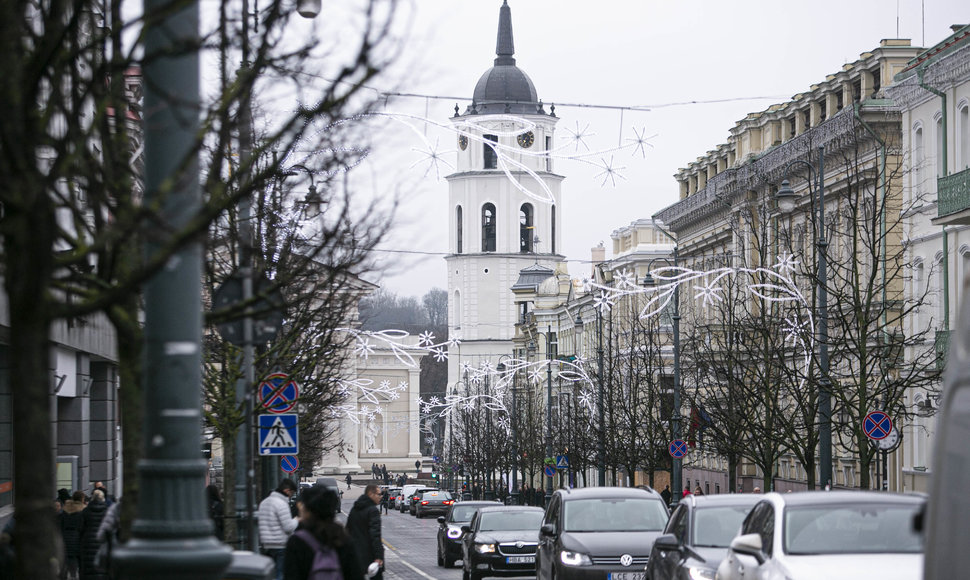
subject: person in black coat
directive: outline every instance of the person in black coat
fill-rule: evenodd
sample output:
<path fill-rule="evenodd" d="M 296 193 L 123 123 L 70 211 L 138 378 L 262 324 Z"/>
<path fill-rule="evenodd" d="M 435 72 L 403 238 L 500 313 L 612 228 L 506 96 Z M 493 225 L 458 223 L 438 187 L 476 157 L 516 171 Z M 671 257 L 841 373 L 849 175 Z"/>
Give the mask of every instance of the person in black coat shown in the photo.
<path fill-rule="evenodd" d="M 283 579 L 288 580 L 306 580 L 311 569 L 315 553 L 314 549 L 302 536 L 303 532 L 308 532 L 323 546 L 330 547 L 336 552 L 344 580 L 362 580 L 361 567 L 356 551 L 346 530 L 335 520 L 336 508 L 339 504 L 339 497 L 335 491 L 322 486 L 315 485 L 303 492 L 297 502 L 300 520 L 296 533 L 290 536 L 285 547 Z"/>
<path fill-rule="evenodd" d="M 378 485 L 371 484 L 366 486 L 364 494 L 357 499 L 348 515 L 346 526 L 357 552 L 361 568 L 361 576 L 366 576 L 367 567 L 372 563 L 376 562 L 380 569 L 376 575 L 372 576 L 370 580 L 382 580 L 384 564 L 384 550 L 381 538 L 381 516 L 378 506 L 382 495 Z"/>
<path fill-rule="evenodd" d="M 209 514 L 215 525 L 215 535 L 220 541 L 224 541 L 224 503 L 221 498 L 221 494 L 218 486 L 211 484 L 206 487 Z"/>
<path fill-rule="evenodd" d="M 105 569 L 95 566 L 95 559 L 101 543 L 97 539 L 98 530 L 107 510 L 107 505 L 102 491 L 97 489 L 93 491 L 91 500 L 81 513 L 84 521 L 83 530 L 81 537 L 81 580 L 104 580 L 106 576 Z"/>
<path fill-rule="evenodd" d="M 76 578 L 80 575 L 82 555 L 82 534 L 84 526 L 83 512 L 85 504 L 85 495 L 83 491 L 76 491 L 71 498 L 64 501 L 63 508 L 57 517 L 65 551 L 64 563 L 60 573 L 61 579 Z"/>

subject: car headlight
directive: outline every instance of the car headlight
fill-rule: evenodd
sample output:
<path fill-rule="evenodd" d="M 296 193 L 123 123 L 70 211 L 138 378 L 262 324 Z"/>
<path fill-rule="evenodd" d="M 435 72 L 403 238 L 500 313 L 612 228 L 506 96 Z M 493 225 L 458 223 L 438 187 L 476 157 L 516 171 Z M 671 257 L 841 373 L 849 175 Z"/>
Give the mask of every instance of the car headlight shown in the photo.
<path fill-rule="evenodd" d="M 590 560 L 589 556 L 583 553 L 568 551 L 564 550 L 560 552 L 560 560 L 564 565 L 571 566 L 588 566 L 592 565 L 592 561 Z"/>
<path fill-rule="evenodd" d="M 690 580 L 714 580 L 716 574 L 716 570 L 705 567 L 693 566 L 688 569 Z"/>
<path fill-rule="evenodd" d="M 460 529 L 456 528 L 449 528 L 446 533 L 447 537 L 450 539 L 456 539 L 461 537 L 462 533 Z"/>
<path fill-rule="evenodd" d="M 488 553 L 495 553 L 495 544 L 476 544 L 475 547 L 476 551 L 483 554 Z"/>

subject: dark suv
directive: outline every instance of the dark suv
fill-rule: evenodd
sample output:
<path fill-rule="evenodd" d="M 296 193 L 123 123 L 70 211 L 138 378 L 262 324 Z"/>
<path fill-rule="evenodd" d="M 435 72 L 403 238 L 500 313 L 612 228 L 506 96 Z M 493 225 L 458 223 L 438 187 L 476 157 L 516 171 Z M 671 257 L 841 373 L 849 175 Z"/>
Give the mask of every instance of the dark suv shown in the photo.
<path fill-rule="evenodd" d="M 662 533 L 670 514 L 660 494 L 649 488 L 591 487 L 579 489 L 560 489 L 554 493 L 545 512 L 540 534 L 536 565 L 537 580 L 644 580 L 644 571 L 654 539 Z"/>

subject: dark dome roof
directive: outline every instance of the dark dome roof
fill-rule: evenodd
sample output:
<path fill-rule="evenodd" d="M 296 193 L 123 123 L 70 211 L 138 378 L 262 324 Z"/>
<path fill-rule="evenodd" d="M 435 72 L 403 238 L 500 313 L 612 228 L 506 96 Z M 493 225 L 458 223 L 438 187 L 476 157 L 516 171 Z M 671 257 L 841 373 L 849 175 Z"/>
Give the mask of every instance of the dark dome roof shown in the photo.
<path fill-rule="evenodd" d="M 494 61 L 494 65 L 483 74 L 476 85 L 473 96 L 473 103 L 466 110 L 466 114 L 490 114 L 513 113 L 517 114 L 542 112 L 534 84 L 527 74 L 515 65 L 513 39 L 510 8 L 506 0 L 501 7 L 496 52 L 497 56 Z"/>

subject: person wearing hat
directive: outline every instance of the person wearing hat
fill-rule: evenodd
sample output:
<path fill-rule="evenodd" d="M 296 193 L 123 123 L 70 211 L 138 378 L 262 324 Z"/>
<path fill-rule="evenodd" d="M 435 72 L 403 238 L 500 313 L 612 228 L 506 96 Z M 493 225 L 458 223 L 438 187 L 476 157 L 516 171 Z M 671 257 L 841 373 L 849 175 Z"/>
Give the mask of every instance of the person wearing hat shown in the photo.
<path fill-rule="evenodd" d="M 362 578 L 360 561 L 349 536 L 343 527 L 335 521 L 336 509 L 339 504 L 339 497 L 335 491 L 319 485 L 315 485 L 305 490 L 297 501 L 299 523 L 296 531 L 287 541 L 285 548 L 283 580 L 306 580 L 311 572 L 317 551 L 330 555 L 334 565 L 339 567 L 344 580 L 358 580 Z"/>

